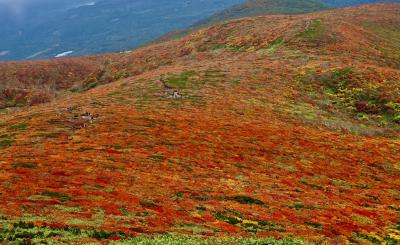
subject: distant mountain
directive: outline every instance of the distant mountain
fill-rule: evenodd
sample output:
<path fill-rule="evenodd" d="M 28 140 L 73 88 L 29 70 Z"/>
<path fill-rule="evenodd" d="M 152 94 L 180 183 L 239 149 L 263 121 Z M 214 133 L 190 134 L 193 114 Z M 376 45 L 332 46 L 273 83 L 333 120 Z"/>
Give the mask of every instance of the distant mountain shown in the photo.
<path fill-rule="evenodd" d="M 400 0 L 322 0 L 324 3 L 330 6 L 339 7 L 348 6 L 352 6 L 366 4 L 376 3 L 391 2 L 400 2 Z"/>
<path fill-rule="evenodd" d="M 247 0 L 223 11 L 219 12 L 204 20 L 197 23 L 195 26 L 205 26 L 223 21 L 249 16 L 272 14 L 299 14 L 313 12 L 326 9 L 330 7 L 340 7 L 383 2 L 400 2 L 400 0 Z"/>
<path fill-rule="evenodd" d="M 252 16 L 268 14 L 295 14 L 311 12 L 322 10 L 327 8 L 327 6 L 319 0 L 247 0 L 246 2 L 236 5 L 228 9 L 216 14 L 205 20 L 197 23 L 201 25 L 206 25 L 211 23 L 215 23 L 232 19 L 248 16 Z"/>
<path fill-rule="evenodd" d="M 217 13 L 194 24 L 189 28 L 169 33 L 161 37 L 158 41 L 163 41 L 181 37 L 191 32 L 193 32 L 201 28 L 206 27 L 221 22 L 239 18 L 248 16 L 252 16 L 274 14 L 299 14 L 313 12 L 330 8 L 319 0 L 248 0 L 246 1 L 235 5 L 229 8 Z"/>
<path fill-rule="evenodd" d="M 157 42 L 181 37 L 196 30 L 221 22 L 244 17 L 263 15 L 290 14 L 301 14 L 319 11 L 337 7 L 354 6 L 364 4 L 390 2 L 400 2 L 400 0 L 247 0 L 247 1 L 237 4 L 200 21 L 194 24 L 189 28 L 168 33 L 157 40 Z"/>
<path fill-rule="evenodd" d="M 66 56 L 76 56 L 119 51 L 134 48 L 158 37 L 168 32 L 187 27 L 217 12 L 230 7 L 235 4 L 242 2 L 244 0 L 207 0 L 203 1 L 189 0 L 170 1 L 166 0 L 87 0 L 33 0 L 29 1 L 19 1 L 14 3 L 10 1 L 0 1 L 0 47 L 0 60 L 36 59 Z"/>

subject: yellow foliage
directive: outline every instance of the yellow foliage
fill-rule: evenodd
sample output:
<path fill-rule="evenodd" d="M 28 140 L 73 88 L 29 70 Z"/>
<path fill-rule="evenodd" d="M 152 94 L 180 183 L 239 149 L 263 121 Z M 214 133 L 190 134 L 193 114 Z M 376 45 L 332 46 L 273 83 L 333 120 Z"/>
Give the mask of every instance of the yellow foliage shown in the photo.
<path fill-rule="evenodd" d="M 250 47 L 245 50 L 248 52 L 252 52 L 256 50 L 257 49 L 253 46 Z"/>
<path fill-rule="evenodd" d="M 390 229 L 388 234 L 390 238 L 394 239 L 398 241 L 400 241 L 400 232 L 392 229 Z"/>
<path fill-rule="evenodd" d="M 377 236 L 376 232 L 371 232 L 370 234 L 369 232 L 369 236 L 374 238 L 378 240 L 383 243 L 384 241 L 384 239 L 378 235 Z"/>
<path fill-rule="evenodd" d="M 242 219 L 242 223 L 247 224 L 251 224 L 258 225 L 260 224 L 256 221 L 249 220 L 245 219 Z"/>
<path fill-rule="evenodd" d="M 203 216 L 200 214 L 196 213 L 191 215 L 193 216 L 192 217 L 196 218 L 200 218 Z"/>

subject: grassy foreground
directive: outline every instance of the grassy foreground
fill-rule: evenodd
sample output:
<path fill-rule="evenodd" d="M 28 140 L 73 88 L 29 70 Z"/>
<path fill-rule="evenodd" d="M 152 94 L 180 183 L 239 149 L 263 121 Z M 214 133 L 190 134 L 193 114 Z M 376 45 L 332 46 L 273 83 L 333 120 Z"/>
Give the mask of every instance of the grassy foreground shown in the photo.
<path fill-rule="evenodd" d="M 302 241 L 289 238 L 279 240 L 272 238 L 211 238 L 207 238 L 196 236 L 186 236 L 178 235 L 180 236 L 166 235 L 154 237 L 139 237 L 131 240 L 119 241 L 111 244 L 141 244 L 145 245 L 150 244 L 160 245 L 169 244 L 173 245 L 178 244 L 194 244 L 198 245 L 209 244 L 228 244 L 259 245 L 265 244 L 278 245 L 299 245 L 308 244 Z"/>
<path fill-rule="evenodd" d="M 73 227 L 53 228 L 55 227 L 38 227 L 28 223 L 23 222 L 15 223 L 8 223 L 4 221 L 0 221 L 0 241 L 4 244 L 91 244 L 101 244 L 105 243 L 110 244 L 155 244 L 153 245 L 184 244 L 252 244 L 250 245 L 263 244 L 279 245 L 288 244 L 298 245 L 309 244 L 299 240 L 289 238 L 281 239 L 248 237 L 244 238 L 226 237 L 221 238 L 217 237 L 210 237 L 198 235 L 185 235 L 177 233 L 170 233 L 152 236 L 133 236 L 120 232 L 114 232 L 84 229 Z"/>

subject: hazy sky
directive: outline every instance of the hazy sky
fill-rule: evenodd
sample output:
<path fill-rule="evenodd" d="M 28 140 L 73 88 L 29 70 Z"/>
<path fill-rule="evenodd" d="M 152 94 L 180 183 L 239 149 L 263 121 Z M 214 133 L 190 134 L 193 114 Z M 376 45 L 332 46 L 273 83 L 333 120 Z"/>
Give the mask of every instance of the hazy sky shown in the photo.
<path fill-rule="evenodd" d="M 18 17 L 22 17 L 26 14 L 40 10 L 45 8 L 48 10 L 55 10 L 59 8 L 64 8 L 68 6 L 72 6 L 78 3 L 90 2 L 90 0 L 0 0 L 0 14 L 5 12 L 14 16 Z"/>
<path fill-rule="evenodd" d="M 30 1 L 28 0 L 0 0 L 0 8 L 3 9 L 10 11 L 12 14 L 17 15 L 22 15 L 24 11 L 24 8 L 25 2 Z M 34 1 L 35 0 L 30 0 L 32 1 Z"/>

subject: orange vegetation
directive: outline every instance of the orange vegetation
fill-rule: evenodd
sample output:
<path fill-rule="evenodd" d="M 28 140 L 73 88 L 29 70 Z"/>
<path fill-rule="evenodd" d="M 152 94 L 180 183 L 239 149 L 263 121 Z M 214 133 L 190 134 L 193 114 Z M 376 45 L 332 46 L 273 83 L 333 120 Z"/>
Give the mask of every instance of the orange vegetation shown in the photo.
<path fill-rule="evenodd" d="M 0 213 L 12 222 L 22 220 L 40 226 L 91 228 L 122 232 L 135 235 L 167 232 L 198 233 L 209 236 L 294 236 L 316 241 L 323 240 L 341 242 L 359 239 L 399 241 L 400 189 L 400 144 L 396 122 L 380 123 L 378 115 L 342 107 L 343 94 L 337 93 L 334 98 L 324 94 L 319 78 L 347 67 L 355 72 L 350 81 L 368 81 L 366 85 L 387 82 L 395 87 L 383 87 L 380 96 L 389 95 L 393 104 L 399 95 L 400 67 L 398 43 L 400 30 L 393 27 L 400 25 L 400 4 L 383 4 L 295 16 L 274 16 L 247 18 L 211 27 L 177 40 L 142 48 L 127 54 L 109 55 L 114 72 L 124 71 L 128 77 L 81 93 L 71 93 L 50 103 L 21 109 L 11 109 L 0 117 Z M 73 87 L 74 81 L 68 81 L 68 73 L 72 72 L 76 78 L 83 79 L 99 69 L 95 59 L 84 58 L 78 70 L 75 65 L 81 60 L 39 62 L 45 71 L 50 62 L 59 64 L 66 79 L 55 87 Z M 24 67 L 22 63 L 1 64 L 9 70 Z M 374 119 L 364 122 L 354 116 L 360 114 Z M 169 90 L 177 90 L 182 98 L 172 98 Z M 365 89 L 357 84 L 350 88 Z M 26 74 L 20 71 L 19 79 Z M 186 227 L 198 227 L 195 231 Z"/>

